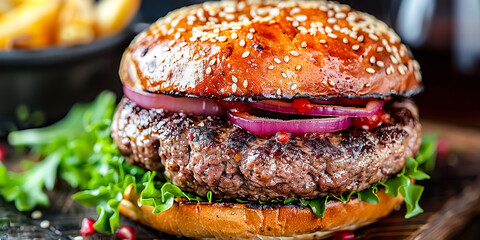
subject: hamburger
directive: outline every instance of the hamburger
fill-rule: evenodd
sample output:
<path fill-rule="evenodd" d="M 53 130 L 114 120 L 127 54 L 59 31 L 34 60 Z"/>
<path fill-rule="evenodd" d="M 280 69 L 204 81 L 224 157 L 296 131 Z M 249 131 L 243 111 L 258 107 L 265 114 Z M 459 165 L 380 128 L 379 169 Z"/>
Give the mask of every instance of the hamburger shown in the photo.
<path fill-rule="evenodd" d="M 252 1 L 209 2 L 180 9 L 160 19 L 136 37 L 123 55 L 120 70 L 125 95 L 118 106 L 111 128 L 113 141 L 129 163 L 151 172 L 142 192 L 132 185 L 127 187 L 119 207 L 122 214 L 165 233 L 196 238 L 323 238 L 338 230 L 354 230 L 387 215 L 405 200 L 409 217 L 419 213 L 418 199 L 423 188 L 413 183 L 414 174 L 408 174 L 421 144 L 421 128 L 415 103 L 410 98 L 422 91 L 419 65 L 394 31 L 374 17 L 335 2 L 317 1 Z M 164 183 L 155 185 L 154 179 L 163 179 Z"/>

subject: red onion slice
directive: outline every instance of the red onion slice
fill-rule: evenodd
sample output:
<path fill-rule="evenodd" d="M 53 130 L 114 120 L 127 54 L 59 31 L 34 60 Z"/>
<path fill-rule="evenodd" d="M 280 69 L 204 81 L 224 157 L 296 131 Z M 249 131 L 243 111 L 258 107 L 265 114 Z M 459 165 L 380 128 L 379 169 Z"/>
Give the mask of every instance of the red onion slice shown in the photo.
<path fill-rule="evenodd" d="M 330 105 L 322 105 L 312 104 L 313 108 L 302 115 L 317 116 L 336 116 L 359 117 L 365 117 L 370 116 L 375 114 L 383 107 L 384 103 L 379 101 L 371 101 L 367 103 L 365 108 L 349 107 Z M 282 113 L 289 114 L 301 114 L 299 111 L 292 107 L 291 103 L 276 101 L 267 100 L 265 101 L 250 103 L 251 107 L 257 108 L 263 110 Z"/>
<path fill-rule="evenodd" d="M 189 115 L 212 116 L 220 116 L 225 115 L 225 111 L 223 107 L 215 100 L 211 99 L 200 98 L 182 97 L 175 97 L 163 94 L 158 94 L 150 93 L 143 91 L 136 90 L 124 85 L 123 88 L 125 96 L 129 99 L 134 102 L 139 106 L 146 109 L 164 109 L 168 111 L 184 113 Z"/>
<path fill-rule="evenodd" d="M 351 124 L 350 118 L 346 117 L 337 117 L 313 119 L 291 120 L 285 120 L 265 118 L 256 117 L 245 113 L 233 112 L 228 112 L 229 121 L 254 134 L 273 134 L 278 132 L 297 133 L 305 133 L 334 132 L 348 128 Z"/>

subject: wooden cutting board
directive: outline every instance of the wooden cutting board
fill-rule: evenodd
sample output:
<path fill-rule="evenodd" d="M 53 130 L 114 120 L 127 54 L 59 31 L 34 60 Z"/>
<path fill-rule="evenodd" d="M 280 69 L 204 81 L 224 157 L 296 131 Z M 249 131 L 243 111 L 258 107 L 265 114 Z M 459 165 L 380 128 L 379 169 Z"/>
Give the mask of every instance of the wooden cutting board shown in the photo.
<path fill-rule="evenodd" d="M 404 207 L 371 225 L 355 231 L 356 239 L 447 239 L 457 236 L 463 232 L 462 239 L 480 239 L 480 229 L 471 229 L 476 227 L 475 221 L 480 221 L 478 217 L 472 223 L 471 219 L 480 214 L 480 131 L 447 125 L 435 122 L 423 121 L 425 133 L 437 132 L 441 143 L 444 149 L 448 145 L 451 151 L 447 153 L 443 152 L 437 161 L 436 169 L 431 180 L 419 182 L 426 187 L 421 202 L 425 212 L 419 216 L 409 219 L 404 218 Z M 31 219 L 31 213 L 18 213 L 12 204 L 6 203 L 0 199 L 0 239 L 72 239 L 78 235 L 82 219 L 87 217 L 96 219 L 97 215 L 94 208 L 86 208 L 69 198 L 74 191 L 65 184 L 58 184 L 54 191 L 49 193 L 51 203 L 51 207 L 38 209 L 43 213 L 41 219 Z M 180 239 L 176 237 L 165 235 L 149 228 L 136 223 L 122 216 L 120 224 L 133 226 L 137 233 L 138 239 Z M 85 239 L 115 239 L 115 238 L 98 234 L 94 234 Z M 40 228 L 41 222 L 46 220 L 50 225 L 46 228 Z"/>

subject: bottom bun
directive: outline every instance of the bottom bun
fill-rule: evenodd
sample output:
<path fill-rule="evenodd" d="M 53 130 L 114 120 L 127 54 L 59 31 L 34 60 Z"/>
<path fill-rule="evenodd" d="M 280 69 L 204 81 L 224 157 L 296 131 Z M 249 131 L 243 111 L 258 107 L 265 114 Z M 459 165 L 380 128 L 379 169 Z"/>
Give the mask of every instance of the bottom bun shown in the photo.
<path fill-rule="evenodd" d="M 380 201 L 376 205 L 365 203 L 354 197 L 346 203 L 336 200 L 331 200 L 327 202 L 326 210 L 323 218 L 317 218 L 309 207 L 290 205 L 270 207 L 264 205 L 256 207 L 245 204 L 231 203 L 188 203 L 184 202 L 176 203 L 168 210 L 157 214 L 152 214 L 153 206 L 138 206 L 137 201 L 138 197 L 130 186 L 125 192 L 124 197 L 120 205 L 120 212 L 130 218 L 160 231 L 173 235 L 180 235 L 192 238 L 243 239 L 319 239 L 328 237 L 334 232 L 340 230 L 354 230 L 371 223 L 377 219 L 388 215 L 395 207 L 403 202 L 402 196 L 393 197 L 385 193 L 383 189 L 377 193 Z"/>

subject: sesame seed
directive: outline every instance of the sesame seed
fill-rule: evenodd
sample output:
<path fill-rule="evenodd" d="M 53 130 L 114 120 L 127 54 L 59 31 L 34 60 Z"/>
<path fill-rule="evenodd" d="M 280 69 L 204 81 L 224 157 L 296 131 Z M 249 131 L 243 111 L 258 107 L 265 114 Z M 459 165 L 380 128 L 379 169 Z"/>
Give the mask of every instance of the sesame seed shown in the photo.
<path fill-rule="evenodd" d="M 333 87 L 334 85 L 335 87 L 335 84 L 332 80 L 328 80 L 328 84 Z"/>
<path fill-rule="evenodd" d="M 223 42 L 227 41 L 227 37 L 225 36 L 222 36 L 218 37 L 218 39 L 219 42 Z"/>
<path fill-rule="evenodd" d="M 287 64 L 289 61 L 289 56 L 285 56 L 284 59 L 284 60 Z"/>
<path fill-rule="evenodd" d="M 403 67 L 402 66 L 404 65 L 401 65 L 397 67 L 397 68 L 401 75 L 404 75 L 405 73 L 405 71 Z"/>
<path fill-rule="evenodd" d="M 253 34 L 252 33 L 248 33 L 247 36 L 248 39 L 253 39 Z"/>
<path fill-rule="evenodd" d="M 370 56 L 370 60 L 369 58 L 371 64 L 375 64 L 376 60 L 376 59 L 373 55 L 371 58 Z"/>
<path fill-rule="evenodd" d="M 309 32 L 308 31 L 305 27 L 301 26 L 297 28 L 301 33 L 301 34 L 305 34 Z"/>
<path fill-rule="evenodd" d="M 187 42 L 182 42 L 182 44 L 181 42 L 179 46 L 181 47 L 185 47 L 187 44 Z"/>
<path fill-rule="evenodd" d="M 360 35 L 357 39 L 358 42 L 363 42 L 364 40 L 364 36 L 362 35 Z"/>
<path fill-rule="evenodd" d="M 255 33 L 255 29 L 254 28 L 250 28 L 249 31 L 251 33 Z"/>
<path fill-rule="evenodd" d="M 353 45 L 352 48 L 352 50 L 357 51 L 358 50 L 360 46 L 358 45 Z"/>
<path fill-rule="evenodd" d="M 242 47 L 244 47 L 246 43 L 245 40 L 241 39 L 243 40 L 240 40 L 239 45 Z"/>
<path fill-rule="evenodd" d="M 373 40 L 377 41 L 380 39 L 374 34 L 371 33 L 368 35 L 369 37 L 370 38 Z"/>
<path fill-rule="evenodd" d="M 281 75 L 285 78 L 287 78 L 287 76 L 282 70 Z"/>
<path fill-rule="evenodd" d="M 213 59 L 209 62 L 209 65 L 214 65 L 216 63 L 216 59 L 215 58 Z"/>
<path fill-rule="evenodd" d="M 299 56 L 299 53 L 296 51 L 292 51 L 289 53 L 293 56 Z"/>
<path fill-rule="evenodd" d="M 232 76 L 232 80 L 235 84 L 236 83 L 238 82 L 238 78 L 234 76 Z"/>
<path fill-rule="evenodd" d="M 170 42 L 169 40 L 168 46 L 171 47 L 175 44 L 175 40 L 171 40 Z"/>
<path fill-rule="evenodd" d="M 210 67 L 209 66 L 206 70 L 206 74 L 210 74 L 212 72 L 212 68 Z"/>
<path fill-rule="evenodd" d="M 184 28 L 177 28 L 177 31 L 180 32 L 186 32 L 186 29 Z"/>
<path fill-rule="evenodd" d="M 242 58 L 245 58 L 249 56 L 250 52 L 249 51 L 246 51 L 242 54 Z"/>
<path fill-rule="evenodd" d="M 385 66 L 383 61 L 377 61 L 376 64 L 378 67 L 384 67 Z"/>
<path fill-rule="evenodd" d="M 273 70 L 274 68 L 274 66 L 273 65 L 269 65 L 268 68 L 268 69 Z"/>
<path fill-rule="evenodd" d="M 192 42 L 196 41 L 198 39 L 195 37 L 191 37 L 188 39 Z"/>
<path fill-rule="evenodd" d="M 331 24 L 335 24 L 337 21 L 337 19 L 335 18 L 329 18 L 328 17 L 327 22 Z"/>
<path fill-rule="evenodd" d="M 290 11 L 290 15 L 293 15 L 298 13 L 301 12 L 300 8 L 294 8 Z"/>
<path fill-rule="evenodd" d="M 217 34 L 220 32 L 220 31 L 221 30 L 217 28 L 212 31 Z"/>
<path fill-rule="evenodd" d="M 301 65 L 297 65 L 295 69 L 298 71 L 301 70 Z"/>
<path fill-rule="evenodd" d="M 296 84 L 292 84 L 290 89 L 293 90 L 294 90 L 298 87 L 297 86 Z"/>
<path fill-rule="evenodd" d="M 40 219 L 42 216 L 42 212 L 37 210 L 33 211 L 31 214 L 31 218 L 34 219 Z"/>
<path fill-rule="evenodd" d="M 299 26 L 299 22 L 297 21 L 293 21 L 292 24 L 293 27 L 298 27 Z"/>
<path fill-rule="evenodd" d="M 279 87 L 276 92 L 278 94 L 276 95 L 281 95 L 282 93 L 281 89 Z"/>
<path fill-rule="evenodd" d="M 180 32 L 177 32 L 174 37 L 175 39 L 179 39 L 181 36 Z"/>
<path fill-rule="evenodd" d="M 306 48 L 307 47 L 307 43 L 305 41 L 301 43 L 301 47 Z"/>
<path fill-rule="evenodd" d="M 248 81 L 246 80 L 244 80 L 243 84 L 244 88 L 247 88 L 248 86 Z"/>
<path fill-rule="evenodd" d="M 331 17 L 335 15 L 334 11 L 330 10 L 328 12 L 328 17 Z"/>
<path fill-rule="evenodd" d="M 385 49 L 384 48 L 380 46 L 379 47 L 378 46 L 376 50 L 377 52 L 381 52 Z"/>
<path fill-rule="evenodd" d="M 343 38 L 343 42 L 346 44 L 348 44 L 348 42 L 349 42 L 347 38 Z"/>
<path fill-rule="evenodd" d="M 390 55 L 390 60 L 391 58 L 392 63 L 397 64 L 398 64 L 398 60 L 392 55 Z"/>
<path fill-rule="evenodd" d="M 274 61 L 278 64 L 282 63 L 281 62 L 281 60 L 277 58 L 274 58 Z"/>
<path fill-rule="evenodd" d="M 413 65 L 414 69 L 419 70 L 420 69 L 420 65 L 418 61 L 416 60 L 411 61 L 413 62 Z"/>
<path fill-rule="evenodd" d="M 366 70 L 367 72 L 372 74 L 376 72 L 375 71 L 373 68 L 366 68 Z"/>
<path fill-rule="evenodd" d="M 336 39 L 337 37 L 338 36 L 332 33 L 330 33 L 327 35 L 331 38 Z"/>
<path fill-rule="evenodd" d="M 346 14 L 342 12 L 337 12 L 339 13 L 336 13 L 335 17 L 339 19 L 341 19 L 346 18 Z"/>
<path fill-rule="evenodd" d="M 237 86 L 234 82 L 232 85 L 232 91 L 235 92 L 236 92 L 237 88 Z"/>
<path fill-rule="evenodd" d="M 326 42 L 326 40 L 325 39 L 321 39 L 319 42 L 322 44 L 325 44 Z"/>
<path fill-rule="evenodd" d="M 393 66 L 390 65 L 386 70 L 387 75 L 389 75 L 393 73 L 394 71 L 394 70 Z"/>
<path fill-rule="evenodd" d="M 325 28 L 325 32 L 328 33 L 332 33 L 332 31 L 333 31 L 331 27 L 327 26 Z"/>
<path fill-rule="evenodd" d="M 51 223 L 47 220 L 42 221 L 40 223 L 40 227 L 46 229 L 44 228 L 49 228 L 50 224 Z"/>
<path fill-rule="evenodd" d="M 341 26 L 335 25 L 333 27 L 334 30 L 339 31 L 340 31 L 341 28 L 339 27 Z"/>
<path fill-rule="evenodd" d="M 238 37 L 237 32 L 236 34 L 235 32 L 231 34 L 231 38 L 233 39 L 237 39 Z"/>
<path fill-rule="evenodd" d="M 297 21 L 302 22 L 306 21 L 308 19 L 306 15 L 297 15 L 295 18 Z"/>

